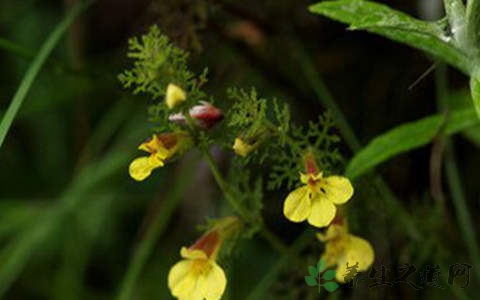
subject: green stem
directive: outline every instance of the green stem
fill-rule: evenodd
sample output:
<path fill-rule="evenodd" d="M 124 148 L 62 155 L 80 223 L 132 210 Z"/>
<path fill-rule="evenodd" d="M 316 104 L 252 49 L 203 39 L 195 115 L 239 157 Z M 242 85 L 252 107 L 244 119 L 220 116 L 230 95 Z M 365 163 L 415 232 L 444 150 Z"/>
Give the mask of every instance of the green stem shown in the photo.
<path fill-rule="evenodd" d="M 448 20 L 450 26 L 453 30 L 455 39 L 459 46 L 466 52 L 468 51 L 468 41 L 466 21 L 466 10 L 462 0 L 444 0 L 444 4 L 445 10 Z"/>
<path fill-rule="evenodd" d="M 40 49 L 37 55 L 30 65 L 4 116 L 0 123 L 0 147 L 2 146 L 6 136 L 22 104 L 42 67 L 51 53 L 58 43 L 60 39 L 72 22 L 89 6 L 94 2 L 90 0 L 88 0 L 78 4 L 71 9 L 63 20 L 59 23 Z"/>
<path fill-rule="evenodd" d="M 467 37 L 469 41 L 468 46 L 469 53 L 474 55 L 476 60 L 479 52 L 478 48 L 480 45 L 480 0 L 468 0 L 467 2 L 466 15 Z"/>
<path fill-rule="evenodd" d="M 459 224 L 460 230 L 467 247 L 468 252 L 475 267 L 475 271 L 479 281 L 480 279 L 480 252 L 478 246 L 478 242 L 475 235 L 473 222 L 468 211 L 468 206 L 465 198 L 461 180 L 455 156 L 455 149 L 450 137 L 445 136 L 443 137 L 446 147 L 446 151 L 444 159 L 445 163 L 445 169 L 451 196 Z M 439 110 L 444 112 L 446 114 L 447 120 L 449 115 L 448 106 L 448 92 L 446 66 L 442 63 L 440 63 L 436 71 L 436 81 L 437 103 Z"/>
<path fill-rule="evenodd" d="M 480 280 L 480 252 L 478 246 L 478 242 L 476 238 L 475 231 L 471 217 L 468 211 L 469 211 L 462 186 L 462 182 L 456 161 L 453 147 L 450 142 L 447 146 L 447 152 L 445 156 L 445 164 L 448 183 L 450 191 L 458 222 L 459 222 L 461 233 L 466 244 L 471 259 L 477 276 L 477 280 Z"/>
<path fill-rule="evenodd" d="M 229 202 L 233 209 L 239 214 L 242 219 L 248 223 L 252 223 L 254 221 L 248 209 L 244 208 L 242 204 L 238 202 L 236 198 L 230 192 L 227 184 L 220 172 L 212 156 L 208 149 L 202 147 L 202 152 L 218 185 L 225 197 Z"/>
<path fill-rule="evenodd" d="M 260 221 L 255 219 L 251 214 L 231 193 L 226 182 L 220 172 L 216 164 L 207 148 L 202 147 L 202 152 L 218 185 L 225 197 L 232 207 L 246 223 L 253 224 Z M 265 227 L 261 224 L 260 234 L 279 252 L 290 257 L 294 258 L 298 261 L 300 261 L 287 245 L 285 245 L 278 237 Z"/>

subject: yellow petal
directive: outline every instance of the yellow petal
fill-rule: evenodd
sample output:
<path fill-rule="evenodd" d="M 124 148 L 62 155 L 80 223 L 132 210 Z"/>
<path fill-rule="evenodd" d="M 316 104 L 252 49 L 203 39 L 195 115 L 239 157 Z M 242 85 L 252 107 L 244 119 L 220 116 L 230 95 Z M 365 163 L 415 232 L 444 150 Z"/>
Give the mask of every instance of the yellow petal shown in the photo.
<path fill-rule="evenodd" d="M 153 154 L 149 156 L 149 163 L 152 168 L 152 170 L 159 167 L 163 167 L 164 166 L 163 155 Z"/>
<path fill-rule="evenodd" d="M 326 198 L 321 195 L 317 194 L 312 200 L 310 217 L 309 215 L 308 219 L 308 223 L 316 227 L 326 227 L 331 223 L 335 216 L 336 212 L 336 208 L 334 204 Z"/>
<path fill-rule="evenodd" d="M 320 259 L 324 259 L 326 261 L 326 265 L 329 266 L 333 266 L 337 264 L 341 251 L 340 245 L 336 243 L 330 242 L 325 244 L 325 250 Z"/>
<path fill-rule="evenodd" d="M 347 275 L 347 262 L 350 267 L 354 266 L 358 261 L 358 267 L 357 271 L 359 272 L 368 270 L 372 264 L 374 260 L 374 251 L 372 247 L 369 242 L 361 238 L 357 237 L 353 235 L 349 235 L 343 254 L 340 258 L 338 262 L 337 272 L 336 279 L 343 283 L 343 278 L 346 273 Z"/>
<path fill-rule="evenodd" d="M 319 190 L 328 200 L 338 205 L 342 204 L 348 201 L 352 197 L 354 190 L 348 178 L 340 176 L 331 176 L 326 178 L 325 178 L 320 186 L 324 190 Z"/>
<path fill-rule="evenodd" d="M 227 280 L 224 272 L 222 268 L 212 261 L 211 263 L 211 267 L 208 272 L 207 272 L 200 277 L 198 285 L 201 293 L 206 300 L 219 300 L 222 296 L 226 288 Z"/>
<path fill-rule="evenodd" d="M 310 214 L 311 210 L 311 201 L 309 196 L 310 192 L 308 186 L 305 186 L 298 188 L 290 193 L 287 197 L 284 203 L 283 212 L 287 219 L 293 222 L 302 222 L 306 220 Z"/>
<path fill-rule="evenodd" d="M 171 292 L 173 296 L 180 298 L 191 299 L 191 295 L 199 294 L 196 292 L 198 278 L 197 273 L 193 272 L 193 267 L 194 261 L 188 260 L 182 260 L 174 265 L 171 269 L 168 276 L 168 285 Z"/>
<path fill-rule="evenodd" d="M 149 157 L 141 157 L 136 159 L 130 164 L 129 169 L 129 173 L 130 175 L 134 180 L 141 181 L 145 179 L 151 174 L 152 170 L 159 166 L 163 165 L 163 163 L 160 165 L 152 165 L 151 161 Z"/>
<path fill-rule="evenodd" d="M 178 86 L 174 84 L 170 83 L 167 88 L 165 100 L 167 105 L 170 109 L 178 105 L 186 100 L 186 95 L 185 91 Z"/>
<path fill-rule="evenodd" d="M 194 249 L 192 250 L 188 248 L 184 247 L 182 247 L 180 253 L 180 254 L 182 258 L 194 260 L 195 259 L 202 259 L 207 260 L 208 258 L 207 254 L 203 251 L 198 249 Z"/>
<path fill-rule="evenodd" d="M 164 160 L 170 156 L 170 152 L 158 137 L 157 135 L 153 135 L 151 139 L 146 142 L 142 143 L 138 148 L 140 150 L 145 151 L 152 154 L 157 156 L 159 159 Z"/>

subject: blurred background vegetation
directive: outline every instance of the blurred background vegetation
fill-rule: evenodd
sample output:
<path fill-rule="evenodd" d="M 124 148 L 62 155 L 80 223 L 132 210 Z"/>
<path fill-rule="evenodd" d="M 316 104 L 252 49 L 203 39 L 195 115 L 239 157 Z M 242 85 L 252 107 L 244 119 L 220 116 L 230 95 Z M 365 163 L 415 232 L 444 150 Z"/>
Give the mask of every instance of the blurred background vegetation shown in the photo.
<path fill-rule="evenodd" d="M 206 165 L 196 151 L 155 173 L 144 183 L 135 183 L 128 177 L 128 164 L 135 156 L 135 148 L 151 131 L 148 120 L 146 97 L 132 96 L 121 88 L 116 76 L 130 63 L 126 58 L 127 38 L 143 33 L 154 23 L 179 46 L 191 52 L 190 66 L 197 72 L 209 67 L 208 92 L 220 98 L 228 86 L 255 87 L 262 96 L 283 99 L 291 106 L 295 123 L 303 125 L 325 111 L 318 94 L 330 94 L 342 111 L 362 144 L 394 126 L 436 113 L 438 91 L 448 84 L 449 96 L 460 104 L 468 101 L 467 80 L 461 73 L 437 63 L 435 70 L 421 77 L 436 62 L 418 51 L 368 33 L 347 31 L 343 25 L 309 13 L 308 7 L 314 1 L 144 0 L 97 0 L 70 27 L 40 72 L 0 150 L 0 299 L 116 299 L 129 289 L 129 299 L 171 299 L 165 280 L 169 269 L 179 258 L 179 247 L 191 244 L 198 235 L 196 226 L 228 209 Z M 430 145 L 389 160 L 378 169 L 405 209 L 419 234 L 417 240 L 404 231 L 402 215 L 397 215 L 373 188 L 371 177 L 365 176 L 355 182 L 357 195 L 350 204 L 355 233 L 369 240 L 375 247 L 377 270 L 382 263 L 391 269 L 390 280 L 398 276 L 397 267 L 406 262 L 414 263 L 419 271 L 410 278 L 418 282 L 420 270 L 430 264 L 442 264 L 444 291 L 432 288 L 416 291 L 405 283 L 371 289 L 361 282 L 356 290 L 343 288 L 327 297 L 382 299 L 387 298 L 474 298 L 479 278 L 472 274 L 470 285 L 466 290 L 446 284 L 448 265 L 458 262 L 474 263 L 458 230 L 458 219 L 450 199 L 449 185 L 444 186 L 445 212 L 440 210 L 431 195 L 430 173 L 432 150 Z M 4 114 L 27 69 L 44 41 L 77 0 L 1 0 L 0 6 L 0 119 Z M 328 298 L 305 284 L 306 267 L 282 263 L 283 258 L 262 239 L 256 237 L 237 245 L 233 261 L 228 263 L 229 285 L 225 299 L 309 299 Z M 453 138 L 465 199 L 474 219 L 479 208 L 479 127 Z M 269 227 L 289 245 L 306 226 L 288 223 L 280 213 L 287 190 L 280 190 L 264 194 L 264 216 Z M 392 0 L 383 3 L 423 19 L 439 19 L 443 14 L 441 1 Z M 321 244 L 312 243 L 301 252 L 313 266 L 322 252 Z M 231 154 L 217 150 L 215 156 L 227 174 Z M 352 151 L 344 142 L 341 151 L 348 160 Z M 138 269 L 134 261 L 147 262 Z M 441 80 L 442 73 L 447 72 L 447 80 Z M 264 168 L 254 171 L 268 174 Z M 475 232 L 480 224 L 474 220 Z"/>

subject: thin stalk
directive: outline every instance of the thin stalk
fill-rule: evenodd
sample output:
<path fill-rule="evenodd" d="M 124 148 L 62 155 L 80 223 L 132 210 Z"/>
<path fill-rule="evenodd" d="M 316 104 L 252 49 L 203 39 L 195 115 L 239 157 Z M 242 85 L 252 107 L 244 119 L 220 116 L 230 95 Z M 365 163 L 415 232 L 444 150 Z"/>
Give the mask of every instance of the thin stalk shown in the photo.
<path fill-rule="evenodd" d="M 456 41 L 462 49 L 468 49 L 468 36 L 466 22 L 466 10 L 465 6 L 461 0 L 444 0 L 444 5 L 446 14 L 448 19 L 449 25 L 454 35 Z"/>
<path fill-rule="evenodd" d="M 56 27 L 41 47 L 37 55 L 30 65 L 17 90 L 7 110 L 0 123 L 0 147 L 2 146 L 6 136 L 22 104 L 34 82 L 39 72 L 49 56 L 58 43 L 65 32 L 72 22 L 87 8 L 94 2 L 90 0 L 82 2 L 72 8 L 61 22 Z"/>
<path fill-rule="evenodd" d="M 225 197 L 229 202 L 233 209 L 239 214 L 242 219 L 248 223 L 252 223 L 253 219 L 248 209 L 244 208 L 242 204 L 237 201 L 237 198 L 234 197 L 229 190 L 226 182 L 220 172 L 212 156 L 208 149 L 202 148 L 202 152 L 218 185 Z"/>
<path fill-rule="evenodd" d="M 239 215 L 245 222 L 250 224 L 260 221 L 254 219 L 248 209 L 245 208 L 231 193 L 226 182 L 220 172 L 208 149 L 202 147 L 202 152 L 218 185 L 225 197 L 229 202 L 232 207 Z M 269 230 L 262 224 L 261 225 L 260 232 L 261 236 L 265 238 L 271 245 L 274 248 L 279 252 L 285 255 L 293 258 L 298 261 L 300 261 L 288 246 L 287 246 L 274 234 Z"/>
<path fill-rule="evenodd" d="M 477 281 L 480 280 L 480 252 L 478 246 L 478 242 L 475 233 L 475 229 L 471 218 L 462 186 L 462 181 L 455 157 L 453 145 L 450 142 L 447 146 L 447 151 L 445 157 L 445 165 L 447 178 L 453 205 L 455 209 L 456 216 L 459 223 L 461 233 L 465 242 L 471 259 L 474 266 L 475 273 L 477 277 Z"/>
<path fill-rule="evenodd" d="M 480 252 L 478 246 L 478 242 L 475 235 L 473 222 L 469 213 L 468 212 L 468 206 L 465 198 L 460 175 L 455 156 L 455 149 L 451 139 L 447 136 L 442 136 L 444 143 L 446 152 L 444 156 L 445 167 L 446 175 L 450 191 L 451 197 L 455 210 L 461 233 L 466 244 L 469 255 L 472 260 L 477 277 L 480 281 Z M 436 81 L 437 105 L 439 110 L 445 113 L 447 122 L 449 117 L 448 102 L 448 93 L 446 65 L 439 62 L 439 66 L 436 71 Z"/>
<path fill-rule="evenodd" d="M 467 0 L 466 15 L 467 37 L 469 41 L 468 45 L 470 49 L 465 49 L 470 51 L 471 54 L 475 55 L 475 59 L 478 59 L 477 55 L 479 54 L 478 48 L 480 44 L 480 0 Z M 477 65 L 475 69 L 479 69 Z"/>

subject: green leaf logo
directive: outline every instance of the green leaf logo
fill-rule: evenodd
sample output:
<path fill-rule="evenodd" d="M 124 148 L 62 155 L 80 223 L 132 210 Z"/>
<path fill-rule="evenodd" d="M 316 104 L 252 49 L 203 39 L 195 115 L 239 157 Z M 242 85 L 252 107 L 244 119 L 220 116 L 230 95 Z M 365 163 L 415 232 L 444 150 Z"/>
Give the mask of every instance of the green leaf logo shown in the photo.
<path fill-rule="evenodd" d="M 311 276 L 316 278 L 316 276 L 317 278 L 319 273 L 317 269 L 318 268 L 312 267 L 314 266 L 309 266 L 308 269 L 309 273 Z"/>
<path fill-rule="evenodd" d="M 325 259 L 322 259 L 318 262 L 316 267 L 312 266 L 309 266 L 308 269 L 310 276 L 305 276 L 305 280 L 308 286 L 318 286 L 318 292 L 320 293 L 322 285 L 329 293 L 335 291 L 339 286 L 335 281 L 329 281 L 334 279 L 336 275 L 336 270 L 326 270 L 320 278 L 320 273 L 326 269 L 326 263 Z M 321 281 L 327 281 L 322 284 Z"/>
<path fill-rule="evenodd" d="M 336 282 L 330 281 L 332 282 L 328 282 L 324 284 L 324 287 L 327 291 L 332 292 L 336 290 L 339 286 Z"/>
<path fill-rule="evenodd" d="M 336 273 L 336 271 L 334 270 L 329 270 L 325 272 L 322 277 L 324 280 L 328 280 L 328 281 L 333 279 L 335 277 Z"/>

